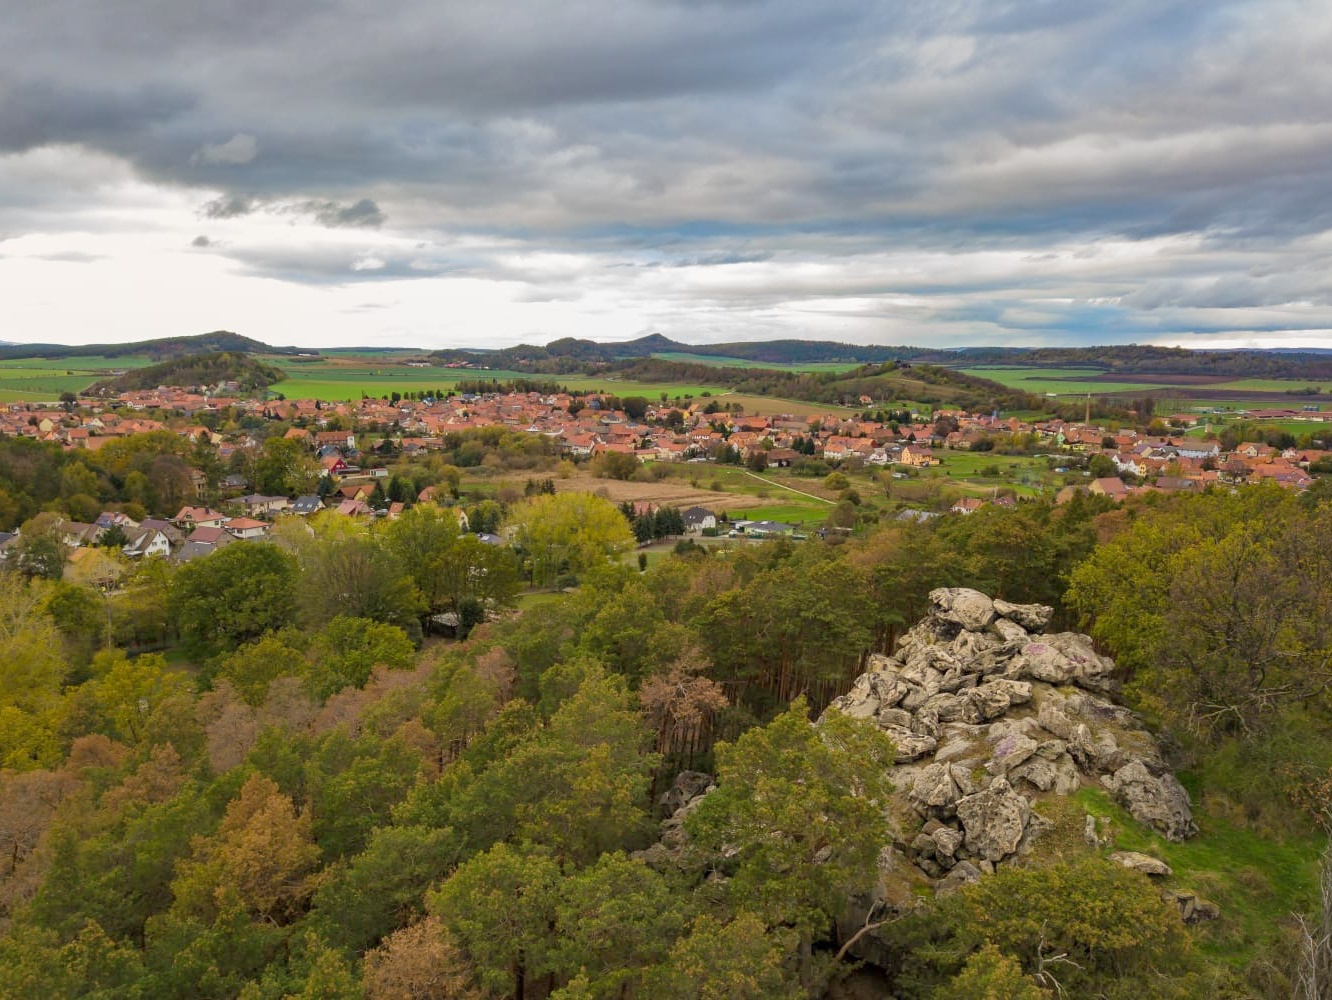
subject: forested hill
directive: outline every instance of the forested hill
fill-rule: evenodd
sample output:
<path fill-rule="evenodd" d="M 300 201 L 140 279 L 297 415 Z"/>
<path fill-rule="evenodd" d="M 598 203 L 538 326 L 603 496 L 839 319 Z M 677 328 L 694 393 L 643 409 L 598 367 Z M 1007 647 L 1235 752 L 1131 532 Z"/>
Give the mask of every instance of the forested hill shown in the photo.
<path fill-rule="evenodd" d="M 115 378 L 98 382 L 86 389 L 88 395 L 110 395 L 126 391 L 153 389 L 160 385 L 181 386 L 211 386 L 234 381 L 242 392 L 263 388 L 281 379 L 283 372 L 243 353 L 220 351 L 182 357 L 128 372 Z"/>
<path fill-rule="evenodd" d="M 665 382 L 723 384 L 735 392 L 832 404 L 856 405 L 862 395 L 879 402 L 903 400 L 984 412 L 994 410 L 1039 409 L 1044 401 L 985 379 L 973 377 L 941 366 L 892 362 L 865 365 L 852 371 L 806 373 L 760 368 L 730 368 L 645 358 L 612 366 L 625 378 L 645 382 Z"/>
<path fill-rule="evenodd" d="M 1037 367 L 1094 367 L 1121 374 L 1188 374 L 1207 376 L 1322 379 L 1332 377 L 1332 354 L 1317 352 L 1254 350 L 1200 351 L 1181 348 L 1135 345 L 1118 345 L 1069 348 L 972 348 L 956 351 L 920 352 L 915 360 L 945 364 L 1013 364 Z"/>
<path fill-rule="evenodd" d="M 164 360 L 213 352 L 278 354 L 282 355 L 298 353 L 299 349 L 292 347 L 273 347 L 251 338 L 227 331 L 217 331 L 209 333 L 119 344 L 80 345 L 14 344 L 0 346 L 0 360 L 37 357 L 51 359 L 95 355 L 109 358 L 135 356 L 145 356 Z"/>
<path fill-rule="evenodd" d="M 997 348 L 933 349 L 908 346 L 868 346 L 819 341 L 785 340 L 749 343 L 687 345 L 656 334 L 631 341 L 605 344 L 570 338 L 553 341 L 545 346 L 524 345 L 496 350 L 456 349 L 435 351 L 432 356 L 444 362 L 466 362 L 510 370 L 550 373 L 569 373 L 586 370 L 589 365 L 603 365 L 660 355 L 687 354 L 693 357 L 749 361 L 755 366 L 835 362 L 878 363 L 900 361 L 947 366 L 990 364 L 1060 367 L 1076 366 L 1100 368 L 1119 373 L 1285 378 L 1332 378 L 1332 356 L 1326 353 L 1248 350 L 1204 351 L 1152 346 L 1124 345 L 1054 348 Z"/>

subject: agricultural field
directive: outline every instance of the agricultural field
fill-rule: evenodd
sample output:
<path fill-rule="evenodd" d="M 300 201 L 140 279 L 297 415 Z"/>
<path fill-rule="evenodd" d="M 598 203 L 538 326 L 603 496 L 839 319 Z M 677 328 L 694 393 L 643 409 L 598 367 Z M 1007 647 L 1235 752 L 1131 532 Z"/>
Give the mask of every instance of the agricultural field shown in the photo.
<path fill-rule="evenodd" d="M 679 352 L 658 352 L 650 356 L 658 359 L 682 363 L 699 364 L 715 367 L 736 368 L 759 368 L 773 370 L 800 372 L 841 372 L 853 370 L 861 366 L 860 362 L 824 362 L 782 363 L 762 362 L 743 359 Z"/>
<path fill-rule="evenodd" d="M 110 358 L 94 355 L 61 358 L 24 358 L 0 361 L 0 402 L 53 402 L 64 392 L 79 392 L 98 379 L 105 378 L 111 370 L 142 367 L 152 363 L 152 359 L 137 356 Z"/>
<path fill-rule="evenodd" d="M 1053 394 L 1064 396 L 1083 396 L 1090 392 L 1094 395 L 1121 392 L 1152 392 L 1161 390 L 1163 386 L 1158 383 L 1127 381 L 1102 381 L 1103 371 L 1092 368 L 1043 368 L 1008 366 L 976 366 L 955 369 L 963 374 L 991 380 L 1007 387 L 1038 395 Z"/>

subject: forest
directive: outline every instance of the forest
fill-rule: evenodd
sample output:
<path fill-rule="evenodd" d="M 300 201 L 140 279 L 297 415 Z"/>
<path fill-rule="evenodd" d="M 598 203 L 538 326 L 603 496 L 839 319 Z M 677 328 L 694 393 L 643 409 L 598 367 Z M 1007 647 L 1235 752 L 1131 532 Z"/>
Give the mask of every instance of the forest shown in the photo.
<path fill-rule="evenodd" d="M 645 570 L 628 562 L 633 526 L 615 506 L 590 494 L 534 492 L 504 514 L 513 549 L 480 544 L 447 509 L 426 503 L 372 527 L 327 515 L 281 523 L 270 541 L 238 543 L 183 566 L 151 559 L 113 591 L 9 569 L 0 595 L 0 997 L 787 997 L 848 996 L 857 985 L 894 997 L 1291 997 L 1328 956 L 1304 947 L 1332 928 L 1319 924 L 1318 860 L 1331 806 L 1332 505 L 1272 488 L 1116 504 L 1102 498 L 987 508 L 967 517 L 884 524 L 862 536 L 799 543 L 777 540 L 711 554 L 691 544 Z M 1171 857 L 1220 904 L 1218 920 L 1187 927 L 1149 880 L 1062 836 L 967 888 L 887 915 L 852 903 L 875 891 L 878 852 L 893 842 L 889 738 L 871 724 L 824 710 L 876 653 L 890 650 L 940 586 L 969 586 L 1007 600 L 1051 605 L 1056 627 L 1085 629 L 1116 660 L 1128 703 L 1158 736 L 1193 796 L 1200 838 Z M 662 796 L 684 772 L 707 773 L 717 786 L 664 839 Z M 482 609 L 462 641 L 426 634 L 434 613 Z M 876 942 L 867 962 L 848 949 L 847 909 Z M 524 598 L 525 580 L 559 586 Z"/>

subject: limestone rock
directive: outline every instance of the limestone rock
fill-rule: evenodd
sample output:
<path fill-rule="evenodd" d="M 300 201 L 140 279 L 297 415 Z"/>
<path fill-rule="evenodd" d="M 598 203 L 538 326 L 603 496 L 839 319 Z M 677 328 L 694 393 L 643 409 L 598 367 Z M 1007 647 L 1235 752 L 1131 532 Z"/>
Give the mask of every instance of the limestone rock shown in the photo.
<path fill-rule="evenodd" d="M 980 632 L 995 618 L 995 609 L 991 599 L 978 591 L 967 588 L 940 588 L 930 592 L 929 597 L 932 605 L 931 612 L 937 620 L 958 625 L 967 631 Z"/>
<path fill-rule="evenodd" d="M 1172 840 L 1183 840 L 1197 833 L 1197 828 L 1193 821 L 1188 795 L 1173 774 L 1167 771 L 1153 773 L 1142 760 L 1134 760 L 1115 771 L 1113 775 L 1103 777 L 1102 781 L 1117 801 L 1127 809 L 1139 821 L 1151 826 Z"/>
<path fill-rule="evenodd" d="M 955 856 L 957 850 L 963 843 L 963 834 L 954 828 L 946 826 L 941 826 L 930 835 L 934 842 L 936 857 L 951 859 Z"/>
<path fill-rule="evenodd" d="M 1023 626 L 1004 617 L 995 619 L 989 626 L 990 631 L 1005 643 L 1021 643 L 1025 644 L 1028 640 L 1028 632 Z"/>
<path fill-rule="evenodd" d="M 917 734 L 901 727 L 889 725 L 879 727 L 893 740 L 897 763 L 905 763 L 916 760 L 934 751 L 939 743 L 935 737 Z"/>
<path fill-rule="evenodd" d="M 1146 875 L 1162 877 L 1172 875 L 1172 869 L 1163 861 L 1149 855 L 1131 851 L 1117 851 L 1109 855 L 1110 860 L 1126 868 Z"/>
<path fill-rule="evenodd" d="M 1048 637 L 1042 636 L 1023 647 L 1019 656 L 1014 662 L 1013 670 L 1020 676 L 1056 685 L 1068 684 L 1074 677 L 1077 671 L 1077 665 L 1060 650 L 1047 641 Z"/>
<path fill-rule="evenodd" d="M 965 833 L 965 846 L 972 854 L 993 862 L 1000 861 L 1016 852 L 1030 816 L 1030 804 L 1026 798 L 1013 790 L 1005 778 L 996 778 L 985 790 L 963 798 L 956 804 L 957 814 Z"/>
<path fill-rule="evenodd" d="M 1010 734 L 1001 738 L 995 747 L 991 761 L 985 766 L 991 774 L 1004 774 L 1027 761 L 1036 751 L 1038 744 L 1029 737 L 1018 734 Z"/>
<path fill-rule="evenodd" d="M 673 816 L 680 810 L 716 787 L 715 780 L 711 775 L 701 772 L 685 770 L 677 775 L 670 788 L 659 796 L 657 802 L 667 816 Z"/>
<path fill-rule="evenodd" d="M 1042 630 L 1048 625 L 1053 615 L 1053 607 L 1034 604 L 1014 604 L 997 598 L 993 603 L 994 612 L 1000 616 L 1033 631 Z"/>
<path fill-rule="evenodd" d="M 945 764 L 935 763 L 925 768 L 916 778 L 909 793 L 911 799 L 918 805 L 928 809 L 939 809 L 952 807 L 963 793 L 953 778 L 951 769 Z"/>

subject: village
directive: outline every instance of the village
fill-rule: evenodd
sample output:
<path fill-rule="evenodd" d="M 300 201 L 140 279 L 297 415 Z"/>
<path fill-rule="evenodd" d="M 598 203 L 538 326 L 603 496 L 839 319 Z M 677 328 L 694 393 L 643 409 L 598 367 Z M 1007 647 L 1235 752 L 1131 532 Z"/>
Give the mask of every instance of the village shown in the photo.
<path fill-rule="evenodd" d="M 303 494 L 263 495 L 242 471 L 210 476 L 191 467 L 190 492 L 174 515 L 137 519 L 118 511 L 104 511 L 92 522 L 63 521 L 58 533 L 77 563 L 80 548 L 102 545 L 113 529 L 125 557 L 166 556 L 185 562 L 232 542 L 266 536 L 279 516 L 308 516 L 327 509 L 351 518 L 397 517 L 410 504 L 436 498 L 434 485 L 412 495 L 387 495 L 391 465 L 442 450 L 451 436 L 497 428 L 519 435 L 540 435 L 550 456 L 582 464 L 618 454 L 623 465 L 732 463 L 756 472 L 787 469 L 815 459 L 827 468 L 907 479 L 937 469 L 950 453 L 1000 451 L 1044 455 L 1069 481 L 1052 498 L 1060 504 L 1082 491 L 1119 500 L 1143 492 L 1183 492 L 1267 482 L 1292 490 L 1306 490 L 1332 453 L 1322 448 L 1243 441 L 1226 450 L 1203 413 L 1179 413 L 1152 424 L 1153 434 L 1117 424 L 1024 419 L 943 409 L 882 411 L 866 396 L 861 414 L 757 415 L 732 411 L 719 398 L 630 403 L 606 394 L 519 392 L 451 395 L 445 398 L 365 398 L 351 402 L 239 398 L 223 386 L 124 392 L 116 399 L 45 406 L 10 404 L 0 412 L 0 434 L 92 451 L 133 435 L 165 430 L 214 451 L 220 469 L 241 469 L 262 448 L 272 423 L 288 425 L 281 437 L 298 443 L 318 466 L 318 490 Z M 1240 414 L 1251 421 L 1307 421 L 1312 442 L 1332 412 L 1264 408 Z M 968 514 L 990 503 L 1016 503 L 1013 492 L 994 489 L 989 496 L 958 496 L 941 510 L 921 510 L 917 515 Z M 684 511 L 687 532 L 715 532 L 715 511 L 695 505 Z M 792 524 L 757 523 L 751 534 L 795 533 Z M 0 553 L 15 536 L 2 532 Z M 459 506 L 460 527 L 467 531 L 466 512 Z"/>

